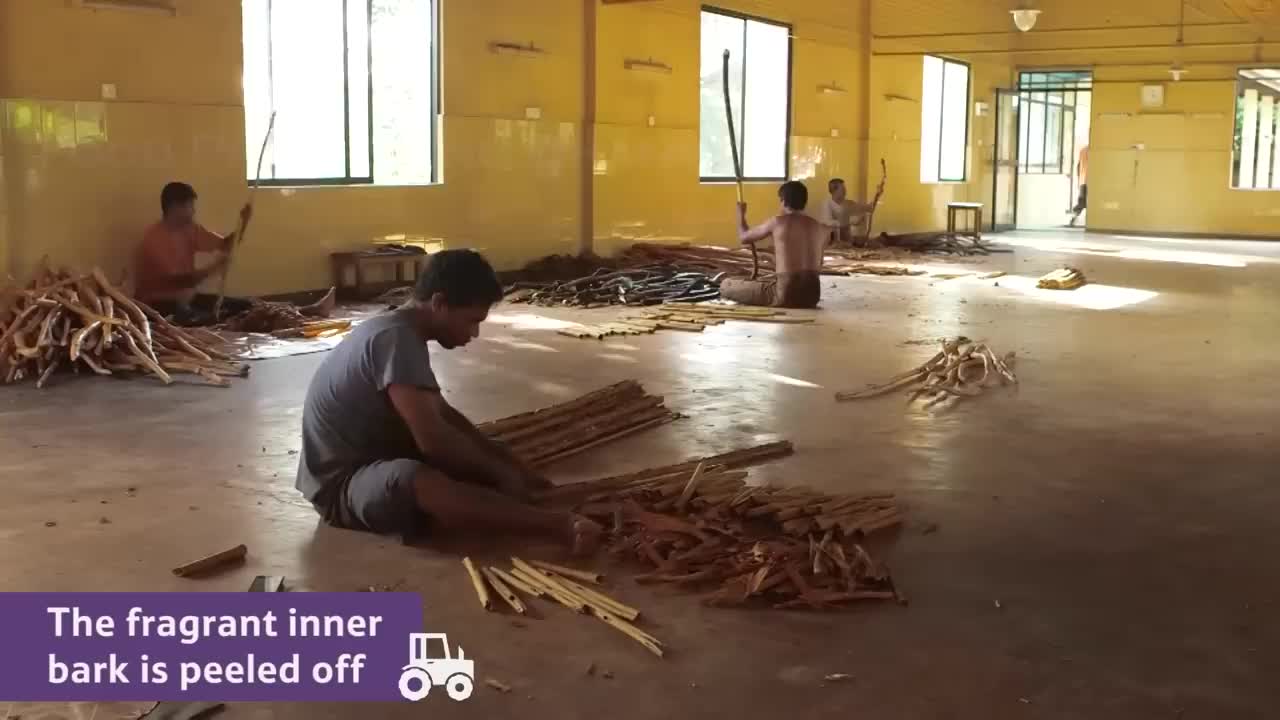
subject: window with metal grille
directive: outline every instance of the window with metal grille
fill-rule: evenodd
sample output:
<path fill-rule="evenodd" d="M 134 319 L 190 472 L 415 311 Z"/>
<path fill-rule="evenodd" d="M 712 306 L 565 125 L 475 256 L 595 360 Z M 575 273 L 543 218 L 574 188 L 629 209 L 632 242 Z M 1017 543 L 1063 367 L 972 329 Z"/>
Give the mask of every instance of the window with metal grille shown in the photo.
<path fill-rule="evenodd" d="M 922 120 L 921 133 L 921 182 L 964 182 L 967 176 L 968 111 L 970 83 L 970 69 L 967 64 L 927 55 L 923 58 Z"/>
<path fill-rule="evenodd" d="M 786 179 L 788 174 L 790 107 L 791 33 L 788 25 L 711 8 L 704 6 L 701 15 L 700 106 L 700 176 L 703 181 L 734 179 L 734 168 L 724 103 L 723 54 L 726 49 L 730 51 L 729 87 L 737 141 L 744 179 L 761 181 Z"/>
<path fill-rule="evenodd" d="M 1236 189 L 1272 190 L 1280 189 L 1280 168 L 1277 168 L 1277 121 L 1280 117 L 1280 68 L 1249 68 L 1238 70 L 1233 147 L 1232 187 Z"/>
<path fill-rule="evenodd" d="M 438 84 L 438 0 L 243 0 L 244 92 L 248 178 L 255 178 L 259 150 L 273 112 L 276 126 L 262 163 L 263 185 L 323 185 L 330 184 L 416 185 L 437 182 Z"/>

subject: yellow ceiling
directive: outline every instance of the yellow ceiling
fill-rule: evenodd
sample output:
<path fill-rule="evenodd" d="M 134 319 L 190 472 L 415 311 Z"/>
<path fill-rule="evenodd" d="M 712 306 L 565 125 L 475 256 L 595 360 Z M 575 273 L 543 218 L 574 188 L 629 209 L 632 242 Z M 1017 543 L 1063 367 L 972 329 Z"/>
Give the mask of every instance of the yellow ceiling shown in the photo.
<path fill-rule="evenodd" d="M 1009 15 L 1009 10 L 1023 6 L 1042 10 L 1036 29 L 1053 31 L 1077 28 L 1095 29 L 1115 26 L 1176 25 L 1179 18 L 1179 0 L 1032 0 L 1024 4 L 1018 0 L 875 0 L 872 4 L 872 25 L 875 35 L 916 35 L 948 33 L 997 32 L 1016 33 Z M 1254 18 L 1275 21 L 1277 14 L 1273 0 L 1188 0 L 1186 7 L 1186 22 L 1188 26 L 1218 23 L 1244 23 Z M 1257 10 L 1246 15 L 1246 7 Z"/>

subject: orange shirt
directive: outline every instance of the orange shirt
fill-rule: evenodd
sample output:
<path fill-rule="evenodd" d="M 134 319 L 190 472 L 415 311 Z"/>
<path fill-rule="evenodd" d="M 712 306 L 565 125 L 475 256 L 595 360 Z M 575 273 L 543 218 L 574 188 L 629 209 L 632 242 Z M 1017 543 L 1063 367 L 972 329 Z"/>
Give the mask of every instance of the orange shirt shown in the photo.
<path fill-rule="evenodd" d="M 136 261 L 136 297 L 145 302 L 169 300 L 189 301 L 195 293 L 195 289 L 178 287 L 172 280 L 174 276 L 193 273 L 195 269 L 195 252 L 217 252 L 225 247 L 224 238 L 195 223 L 176 231 L 161 220 L 148 228 L 138 249 Z"/>

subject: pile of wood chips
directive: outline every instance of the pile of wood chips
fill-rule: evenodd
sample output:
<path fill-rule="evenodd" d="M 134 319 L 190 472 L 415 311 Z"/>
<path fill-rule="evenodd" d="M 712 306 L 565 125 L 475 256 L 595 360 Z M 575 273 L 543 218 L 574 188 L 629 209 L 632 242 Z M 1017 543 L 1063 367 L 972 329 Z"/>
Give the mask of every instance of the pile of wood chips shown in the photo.
<path fill-rule="evenodd" d="M 650 569 L 635 579 L 637 583 L 668 584 L 702 594 L 707 606 L 827 610 L 867 600 L 905 600 L 896 588 L 887 568 L 873 559 L 861 543 L 866 535 L 902 524 L 904 518 L 892 495 L 833 495 L 802 487 L 780 488 L 746 485 L 747 472 L 734 470 L 791 453 L 791 443 L 782 442 L 589 482 L 559 487 L 544 494 L 541 502 L 569 507 L 612 528 L 608 546 L 614 556 L 640 562 Z"/>
<path fill-rule="evenodd" d="M 1014 351 L 998 357 L 985 343 L 976 343 L 964 337 L 942 341 L 942 349 L 926 363 L 899 375 L 882 384 L 874 385 L 862 390 L 836 393 L 836 401 L 849 401 L 878 397 L 900 389 L 908 389 L 909 403 L 919 399 L 924 400 L 924 408 L 946 408 L 963 398 L 980 396 L 985 389 L 995 386 L 1017 384 L 1018 380 L 1012 369 L 1016 358 Z"/>
<path fill-rule="evenodd" d="M 79 372 L 83 369 L 98 375 L 152 375 L 167 385 L 173 382 L 172 374 L 183 373 L 200 376 L 209 385 L 227 387 L 230 377 L 244 377 L 249 367 L 225 354 L 226 341 L 212 332 L 174 327 L 151 308 L 131 298 L 109 281 L 100 268 L 85 276 L 43 268 L 25 288 L 8 287 L 0 291 L 0 380 L 7 384 L 33 378 L 41 389 L 59 371 Z"/>
<path fill-rule="evenodd" d="M 691 332 L 702 332 L 706 327 L 722 324 L 728 320 L 791 324 L 805 324 L 814 322 L 814 318 L 790 315 L 782 310 L 715 303 L 671 303 L 624 315 L 611 322 L 573 326 L 557 330 L 559 334 L 578 338 L 601 339 L 615 335 L 629 335 L 650 334 L 658 330 L 673 330 Z"/>
<path fill-rule="evenodd" d="M 662 397 L 649 395 L 637 381 L 626 380 L 567 402 L 479 425 L 479 430 L 490 437 L 506 444 L 515 454 L 536 466 L 546 465 L 595 447 L 678 419 L 680 415 L 666 408 Z"/>

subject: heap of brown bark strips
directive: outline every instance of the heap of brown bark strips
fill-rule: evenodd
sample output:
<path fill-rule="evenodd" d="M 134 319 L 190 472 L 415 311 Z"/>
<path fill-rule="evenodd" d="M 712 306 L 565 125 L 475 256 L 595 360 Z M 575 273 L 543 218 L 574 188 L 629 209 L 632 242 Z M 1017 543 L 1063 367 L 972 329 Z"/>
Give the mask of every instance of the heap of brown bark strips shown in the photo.
<path fill-rule="evenodd" d="M 663 397 L 649 395 L 635 380 L 627 380 L 561 404 L 478 425 L 482 432 L 506 444 L 513 452 L 533 465 L 546 465 L 605 443 L 673 421 L 681 416 L 665 407 Z"/>
<path fill-rule="evenodd" d="M 783 442 L 595 481 L 560 487 L 543 495 L 543 503 L 569 505 L 611 527 L 610 553 L 643 564 L 649 569 L 636 582 L 668 584 L 704 595 L 704 603 L 717 607 L 760 607 L 825 610 L 865 601 L 905 600 L 896 588 L 887 567 L 873 559 L 862 543 L 866 536 L 902 524 L 903 516 L 892 495 L 833 495 L 806 488 L 775 488 L 746 485 L 746 472 L 733 470 L 791 453 L 791 444 Z"/>
<path fill-rule="evenodd" d="M 228 378 L 247 375 L 248 367 L 224 354 L 225 341 L 214 333 L 175 327 L 146 305 L 129 297 L 108 280 L 100 268 L 83 275 L 43 268 L 27 286 L 0 289 L 0 384 L 33 379 L 41 389 L 56 373 L 88 371 L 98 375 L 151 375 L 170 385 L 175 373 L 195 374 L 213 386 L 230 386 Z"/>

